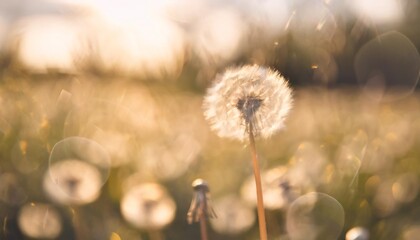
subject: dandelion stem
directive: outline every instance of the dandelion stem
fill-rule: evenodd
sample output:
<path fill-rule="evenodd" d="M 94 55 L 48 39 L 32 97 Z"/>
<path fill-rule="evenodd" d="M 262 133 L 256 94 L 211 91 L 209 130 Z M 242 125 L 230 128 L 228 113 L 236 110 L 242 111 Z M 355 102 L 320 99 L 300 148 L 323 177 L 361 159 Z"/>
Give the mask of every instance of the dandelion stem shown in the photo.
<path fill-rule="evenodd" d="M 204 214 L 200 216 L 200 228 L 201 236 L 201 240 L 206 240 L 208 239 L 207 234 L 206 217 Z"/>
<path fill-rule="evenodd" d="M 248 131 L 249 129 L 249 137 L 250 147 L 252 158 L 254 175 L 255 177 L 256 190 L 257 198 L 257 207 L 259 224 L 260 240 L 267 240 L 267 234 L 265 217 L 264 206 L 262 191 L 261 177 L 260 174 L 259 163 L 257 154 L 256 149 L 252 123 L 250 121 Z"/>
<path fill-rule="evenodd" d="M 72 217 L 73 224 L 75 233 L 75 239 L 77 240 L 86 239 L 87 235 L 86 237 L 85 231 L 86 232 L 83 226 L 84 226 L 82 222 L 83 221 L 79 214 L 79 212 L 77 208 L 76 207 L 74 208 L 70 208 L 70 210 L 73 216 Z"/>
<path fill-rule="evenodd" d="M 149 237 L 149 239 L 152 240 L 164 240 L 164 237 L 163 237 L 161 232 L 158 230 L 150 230 L 148 231 Z"/>

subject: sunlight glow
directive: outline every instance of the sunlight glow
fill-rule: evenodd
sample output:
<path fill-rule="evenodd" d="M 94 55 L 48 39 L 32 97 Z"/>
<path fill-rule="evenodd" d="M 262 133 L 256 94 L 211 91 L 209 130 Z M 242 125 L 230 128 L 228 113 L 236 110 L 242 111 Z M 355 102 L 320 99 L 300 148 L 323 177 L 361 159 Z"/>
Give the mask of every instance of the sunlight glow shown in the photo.
<path fill-rule="evenodd" d="M 125 73 L 148 74 L 157 77 L 176 75 L 180 72 L 182 65 L 184 61 L 185 47 L 183 32 L 174 24 L 164 19 L 154 16 L 143 15 L 144 18 L 126 22 L 119 18 L 119 15 L 114 18 L 96 22 L 96 31 L 93 37 L 93 43 L 97 44 L 97 48 L 99 59 L 106 69 L 113 69 L 121 71 Z"/>
<path fill-rule="evenodd" d="M 39 71 L 44 71 L 51 68 L 69 71 L 71 72 L 75 70 L 75 60 L 79 54 L 83 53 L 83 35 L 81 26 L 77 22 L 62 17 L 46 16 L 40 17 L 32 17 L 21 20 L 16 30 L 18 37 L 18 54 L 21 61 L 30 68 Z"/>
<path fill-rule="evenodd" d="M 219 64 L 233 59 L 238 53 L 240 49 L 241 43 L 247 31 L 247 29 L 238 13 L 232 10 L 226 9 L 221 10 L 217 10 L 200 21 L 195 31 L 194 41 L 194 48 L 201 59 L 206 62 L 211 63 L 217 63 Z"/>
<path fill-rule="evenodd" d="M 396 22 L 402 19 L 403 14 L 403 10 L 401 5 L 401 1 L 395 0 L 356 0 L 352 1 L 354 10 L 362 16 L 367 18 L 374 22 L 379 24 L 382 23 Z"/>

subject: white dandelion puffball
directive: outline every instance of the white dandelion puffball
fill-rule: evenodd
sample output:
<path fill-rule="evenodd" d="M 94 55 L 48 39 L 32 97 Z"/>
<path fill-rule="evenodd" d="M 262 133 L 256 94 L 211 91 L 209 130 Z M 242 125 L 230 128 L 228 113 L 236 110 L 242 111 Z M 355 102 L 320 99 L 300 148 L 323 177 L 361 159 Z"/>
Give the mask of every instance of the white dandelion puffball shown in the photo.
<path fill-rule="evenodd" d="M 156 230 L 164 228 L 174 220 L 176 211 L 176 204 L 172 198 L 163 186 L 156 183 L 143 183 L 132 187 L 124 194 L 120 204 L 122 215 L 127 222 L 140 229 L 149 229 Z"/>
<path fill-rule="evenodd" d="M 62 223 L 60 215 L 58 211 L 52 206 L 48 204 L 38 203 L 27 203 L 20 209 L 18 217 L 18 225 L 22 232 L 27 236 L 31 238 L 44 239 L 56 239 L 61 232 L 62 228 Z"/>
<path fill-rule="evenodd" d="M 50 166 L 49 171 L 44 176 L 43 187 L 49 197 L 56 202 L 65 205 L 81 205 L 93 202 L 99 197 L 102 184 L 101 172 L 91 164 L 77 159 L 69 159 L 67 160 L 57 162 Z"/>
<path fill-rule="evenodd" d="M 266 138 L 271 136 L 277 131 L 284 127 L 284 120 L 292 106 L 292 91 L 289 87 L 287 81 L 279 73 L 268 68 L 255 65 L 246 65 L 246 66 L 228 69 L 216 78 L 216 82 L 209 88 L 205 97 L 203 105 L 205 118 L 210 122 L 212 128 L 220 137 L 224 137 L 238 139 L 244 141 L 247 137 L 249 127 L 252 127 L 253 134 Z"/>

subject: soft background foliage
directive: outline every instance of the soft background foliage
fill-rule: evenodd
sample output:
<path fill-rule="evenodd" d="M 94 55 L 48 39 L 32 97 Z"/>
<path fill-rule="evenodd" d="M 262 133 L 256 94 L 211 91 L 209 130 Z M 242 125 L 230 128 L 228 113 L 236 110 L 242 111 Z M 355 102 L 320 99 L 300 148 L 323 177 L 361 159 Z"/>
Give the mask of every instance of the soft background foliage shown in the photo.
<path fill-rule="evenodd" d="M 287 239 L 287 220 L 296 217 L 286 211 L 297 197 L 309 192 L 322 192 L 336 199 L 345 211 L 344 227 L 338 239 L 345 239 L 347 230 L 360 226 L 368 230 L 372 239 L 416 239 L 420 230 L 419 207 L 420 147 L 420 96 L 418 92 L 420 32 L 418 27 L 420 6 L 416 1 L 379 0 L 375 1 L 270 1 L 196 1 L 97 1 L 1 0 L 0 5 L 0 209 L 0 239 L 158 239 L 199 239 L 199 224 L 187 225 L 186 216 L 193 194 L 191 183 L 195 178 L 203 178 L 209 183 L 214 210 L 221 212 L 209 228 L 210 239 L 257 239 L 252 185 L 247 184 L 252 173 L 250 157 L 245 144 L 217 137 L 203 118 L 202 101 L 207 88 L 218 73 L 230 65 L 257 64 L 268 66 L 282 73 L 294 89 L 294 106 L 285 123 L 286 128 L 268 139 L 257 142 L 266 192 L 268 234 L 270 239 Z M 172 201 L 176 206 L 174 220 L 160 230 L 150 227 L 138 229 L 123 217 L 121 202 L 131 189 L 145 183 L 157 183 L 165 189 L 147 198 L 155 204 L 146 204 L 144 209 L 170 209 Z M 67 159 L 59 156 L 71 156 L 92 167 L 74 177 L 69 170 L 61 175 L 63 191 L 74 198 L 57 201 L 44 185 L 56 163 Z M 54 144 L 71 137 L 82 141 L 67 152 L 51 158 Z M 337 216 L 337 212 L 322 211 L 313 216 Z M 148 211 L 171 217 L 170 210 Z"/>

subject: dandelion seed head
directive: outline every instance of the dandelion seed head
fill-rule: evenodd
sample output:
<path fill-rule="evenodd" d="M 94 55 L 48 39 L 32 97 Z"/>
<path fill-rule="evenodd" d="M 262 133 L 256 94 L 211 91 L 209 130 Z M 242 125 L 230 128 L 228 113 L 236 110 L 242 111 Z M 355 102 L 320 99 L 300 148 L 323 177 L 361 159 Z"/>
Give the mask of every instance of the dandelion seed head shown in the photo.
<path fill-rule="evenodd" d="M 247 137 L 248 127 L 252 125 L 254 135 L 266 138 L 269 137 L 284 127 L 284 120 L 292 106 L 292 92 L 288 85 L 287 81 L 279 73 L 268 68 L 255 65 L 248 65 L 240 67 L 232 68 L 228 69 L 217 77 L 215 82 L 208 90 L 203 102 L 204 114 L 205 118 L 209 121 L 211 127 L 220 137 L 224 137 L 238 139 L 244 141 Z"/>
<path fill-rule="evenodd" d="M 187 220 L 190 225 L 194 222 L 199 222 L 201 217 L 209 218 L 217 217 L 217 216 L 212 206 L 210 198 L 210 190 L 208 184 L 205 180 L 201 179 L 197 179 L 193 181 L 192 186 L 194 190 L 194 194 L 189 210 L 187 214 Z"/>
<path fill-rule="evenodd" d="M 61 232 L 63 225 L 59 212 L 51 205 L 42 203 L 38 203 L 30 202 L 32 203 L 27 203 L 21 207 L 19 212 L 17 221 L 19 227 L 23 234 L 32 239 L 57 239 Z"/>
<path fill-rule="evenodd" d="M 197 191 L 203 190 L 205 192 L 209 192 L 209 190 L 208 183 L 204 180 L 199 178 L 199 179 L 194 180 L 192 184 L 193 189 Z"/>
<path fill-rule="evenodd" d="M 176 205 L 173 199 L 162 185 L 155 183 L 142 183 L 131 187 L 124 195 L 120 203 L 122 216 L 127 222 L 140 229 L 147 229 L 156 230 L 164 228 L 174 220 L 176 211 Z"/>

